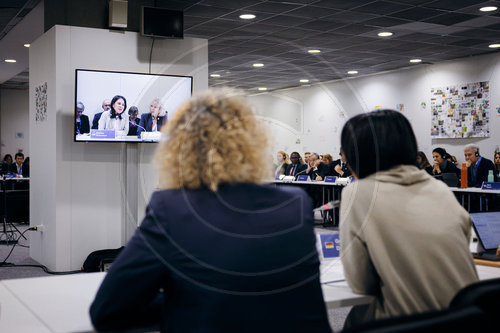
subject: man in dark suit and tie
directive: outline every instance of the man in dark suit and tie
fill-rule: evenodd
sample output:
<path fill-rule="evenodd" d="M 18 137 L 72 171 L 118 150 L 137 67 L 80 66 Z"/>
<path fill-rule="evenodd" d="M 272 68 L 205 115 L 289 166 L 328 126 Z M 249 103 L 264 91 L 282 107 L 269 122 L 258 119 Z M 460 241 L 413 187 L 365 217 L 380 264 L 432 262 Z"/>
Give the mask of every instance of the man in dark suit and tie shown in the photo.
<path fill-rule="evenodd" d="M 285 174 L 287 176 L 296 176 L 304 174 L 307 169 L 307 165 L 305 164 L 300 163 L 300 154 L 297 152 L 293 152 L 290 156 L 290 158 L 291 164 L 288 165 L 286 169 Z"/>
<path fill-rule="evenodd" d="M 9 171 L 14 174 L 16 174 L 19 178 L 20 176 L 25 177 L 29 177 L 29 166 L 30 165 L 22 163 L 24 162 L 24 154 L 22 153 L 16 153 L 15 158 L 15 163 L 11 163 Z"/>

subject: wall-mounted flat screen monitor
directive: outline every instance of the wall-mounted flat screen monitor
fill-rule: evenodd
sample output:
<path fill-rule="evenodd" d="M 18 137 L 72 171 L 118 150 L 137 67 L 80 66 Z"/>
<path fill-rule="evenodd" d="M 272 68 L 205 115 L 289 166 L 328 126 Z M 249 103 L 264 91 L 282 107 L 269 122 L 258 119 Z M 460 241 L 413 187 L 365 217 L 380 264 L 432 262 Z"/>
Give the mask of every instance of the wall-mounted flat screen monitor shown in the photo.
<path fill-rule="evenodd" d="M 141 14 L 141 25 L 140 29 L 141 35 L 145 36 L 165 38 L 183 38 L 183 12 L 181 11 L 171 10 L 163 8 L 143 6 Z"/>
<path fill-rule="evenodd" d="M 75 80 L 75 94 L 74 141 L 79 142 L 95 141 L 100 142 L 157 142 L 161 140 L 161 130 L 172 117 L 179 106 L 192 96 L 192 77 L 173 75 L 133 73 L 80 69 L 76 69 Z"/>

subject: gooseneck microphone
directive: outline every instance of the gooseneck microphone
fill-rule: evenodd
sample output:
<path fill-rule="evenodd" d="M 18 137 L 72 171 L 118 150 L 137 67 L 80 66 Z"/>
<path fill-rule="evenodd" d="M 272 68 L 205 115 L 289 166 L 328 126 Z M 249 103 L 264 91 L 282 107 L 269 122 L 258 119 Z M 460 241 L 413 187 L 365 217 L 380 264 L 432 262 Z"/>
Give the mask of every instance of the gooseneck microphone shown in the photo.
<path fill-rule="evenodd" d="M 335 208 L 340 207 L 340 200 L 334 200 L 322 205 L 323 206 L 318 207 L 312 210 L 315 211 L 320 211 L 331 210 Z"/>

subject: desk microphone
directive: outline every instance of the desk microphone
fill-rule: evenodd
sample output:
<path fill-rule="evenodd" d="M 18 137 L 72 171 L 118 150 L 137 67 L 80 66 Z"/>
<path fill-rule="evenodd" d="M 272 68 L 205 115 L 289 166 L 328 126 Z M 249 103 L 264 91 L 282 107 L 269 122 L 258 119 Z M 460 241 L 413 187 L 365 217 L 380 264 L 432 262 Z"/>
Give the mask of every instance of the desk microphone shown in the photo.
<path fill-rule="evenodd" d="M 135 126 L 139 127 L 145 131 L 147 132 L 147 130 L 143 127 L 136 123 L 132 123 L 130 120 L 129 123 L 133 124 Z"/>
<path fill-rule="evenodd" d="M 313 209 L 313 211 L 320 211 L 331 210 L 335 208 L 340 207 L 340 200 L 333 200 L 335 201 L 331 201 L 317 208 Z"/>
<path fill-rule="evenodd" d="M 298 176 L 308 170 L 306 169 L 304 170 L 303 170 L 299 172 L 294 176 L 296 180 L 297 176 Z"/>

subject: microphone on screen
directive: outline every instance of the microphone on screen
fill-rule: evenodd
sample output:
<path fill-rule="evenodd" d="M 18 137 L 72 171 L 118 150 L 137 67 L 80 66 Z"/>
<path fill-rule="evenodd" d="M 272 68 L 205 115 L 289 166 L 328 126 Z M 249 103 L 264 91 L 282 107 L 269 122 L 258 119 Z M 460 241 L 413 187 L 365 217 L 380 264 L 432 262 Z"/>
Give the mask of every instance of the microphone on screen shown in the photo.
<path fill-rule="evenodd" d="M 331 201 L 317 208 L 313 209 L 313 211 L 320 211 L 331 210 L 335 208 L 340 207 L 340 200 L 333 200 L 335 201 Z"/>

